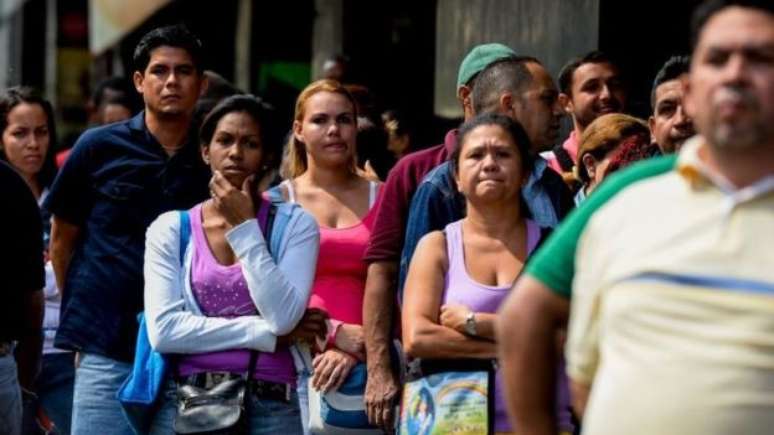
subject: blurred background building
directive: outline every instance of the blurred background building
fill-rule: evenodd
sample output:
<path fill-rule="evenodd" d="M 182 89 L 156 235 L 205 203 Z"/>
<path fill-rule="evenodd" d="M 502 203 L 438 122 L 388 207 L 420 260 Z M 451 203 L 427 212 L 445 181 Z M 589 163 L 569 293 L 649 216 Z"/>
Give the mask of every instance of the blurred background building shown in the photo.
<path fill-rule="evenodd" d="M 477 43 L 504 42 L 520 53 L 539 57 L 555 76 L 568 59 L 597 47 L 619 58 L 631 81 L 635 115 L 648 114 L 650 84 L 657 70 L 670 55 L 689 52 L 688 27 L 690 12 L 700 0 L 655 1 L 577 0 L 397 0 L 386 1 L 316 0 L 255 1 L 245 0 L 0 0 L 0 86 L 24 84 L 40 87 L 55 104 L 64 147 L 86 126 L 85 104 L 95 84 L 106 77 L 132 74 L 131 56 L 135 44 L 146 31 L 163 24 L 184 23 L 201 38 L 209 57 L 208 67 L 235 83 L 239 88 L 264 97 L 290 118 L 294 99 L 301 88 L 319 76 L 324 61 L 335 54 L 345 55 L 350 61 L 349 81 L 368 86 L 377 97 L 380 107 L 400 110 L 417 125 L 416 144 L 426 146 L 439 142 L 445 130 L 462 115 L 455 98 L 456 69 L 465 53 Z"/>

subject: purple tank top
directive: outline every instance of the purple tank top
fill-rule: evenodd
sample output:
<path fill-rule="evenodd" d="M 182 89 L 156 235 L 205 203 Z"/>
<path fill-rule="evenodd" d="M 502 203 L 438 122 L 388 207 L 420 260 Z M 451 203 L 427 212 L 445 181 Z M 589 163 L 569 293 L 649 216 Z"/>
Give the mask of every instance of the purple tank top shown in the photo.
<path fill-rule="evenodd" d="M 498 309 L 509 293 L 511 286 L 499 287 L 485 285 L 475 281 L 468 273 L 465 264 L 462 231 L 462 219 L 447 225 L 445 229 L 449 266 L 446 276 L 443 300 L 443 304 L 455 303 L 465 305 L 475 312 L 496 313 Z M 572 431 L 572 425 L 569 410 L 569 393 L 566 376 L 564 376 L 564 363 L 557 370 L 559 380 L 558 409 L 559 429 Z M 495 377 L 495 431 L 500 432 L 508 432 L 512 431 L 507 415 L 501 371 L 497 370 Z M 527 220 L 527 251 L 530 255 L 540 241 L 541 231 L 539 226 L 531 220 Z"/>
<path fill-rule="evenodd" d="M 241 316 L 258 314 L 251 298 L 239 263 L 227 266 L 218 263 L 209 246 L 202 224 L 203 218 L 200 204 L 189 210 L 193 245 L 191 272 L 191 285 L 193 294 L 201 311 L 205 316 L 232 318 Z M 179 369 L 182 376 L 208 371 L 221 372 L 246 373 L 248 369 L 250 351 L 241 349 L 188 355 L 182 358 L 179 363 Z M 279 383 L 295 383 L 295 371 L 292 357 L 287 346 L 278 346 L 273 353 L 259 352 L 254 378 Z M 264 201 L 259 208 L 258 220 L 264 227 L 269 204 Z"/>

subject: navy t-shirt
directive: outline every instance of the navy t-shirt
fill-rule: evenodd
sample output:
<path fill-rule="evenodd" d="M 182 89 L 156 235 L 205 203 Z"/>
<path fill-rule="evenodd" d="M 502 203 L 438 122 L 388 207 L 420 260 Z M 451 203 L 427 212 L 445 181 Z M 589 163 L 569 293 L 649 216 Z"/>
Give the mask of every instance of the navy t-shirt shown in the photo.
<path fill-rule="evenodd" d="M 78 140 L 64 166 L 55 180 L 44 206 L 58 218 L 80 227 L 81 235 L 70 264 L 64 286 L 60 324 L 55 341 L 55 347 L 104 355 L 119 360 L 130 361 L 133 355 L 137 329 L 136 315 L 143 308 L 143 263 L 146 229 L 162 212 L 178 209 L 188 209 L 208 196 L 209 170 L 203 165 L 196 143 L 190 143 L 170 158 L 147 129 L 142 112 L 129 120 L 88 130 Z"/>

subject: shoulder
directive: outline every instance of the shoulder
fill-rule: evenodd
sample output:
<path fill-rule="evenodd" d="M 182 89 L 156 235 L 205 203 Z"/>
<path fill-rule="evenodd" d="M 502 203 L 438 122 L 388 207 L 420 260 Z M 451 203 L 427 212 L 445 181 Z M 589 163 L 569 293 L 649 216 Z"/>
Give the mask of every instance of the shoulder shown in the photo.
<path fill-rule="evenodd" d="M 314 235 L 319 236 L 319 228 L 315 219 L 298 204 L 286 202 L 274 203 L 277 208 L 277 214 L 284 214 L 288 220 L 288 226 L 292 229 L 290 234 L 297 235 Z"/>
<path fill-rule="evenodd" d="M 146 233 L 146 239 L 149 243 L 150 241 L 163 243 L 179 235 L 180 229 L 180 213 L 183 211 L 173 210 L 161 214 L 151 223 Z"/>
<path fill-rule="evenodd" d="M 423 163 L 428 159 L 436 156 L 445 146 L 444 144 L 440 144 L 428 148 L 410 153 L 399 160 L 395 167 L 396 168 L 410 168 L 415 165 Z"/>
<path fill-rule="evenodd" d="M 3 187 L 4 197 L 6 200 L 6 204 L 10 204 L 14 207 L 10 207 L 11 211 L 16 211 L 18 215 L 24 214 L 31 215 L 37 215 L 39 208 L 35 199 L 28 186 L 20 175 L 6 162 L 0 161 L 0 183 Z M 35 219 L 37 222 L 41 219 Z"/>
<path fill-rule="evenodd" d="M 677 198 L 684 199 L 679 195 L 686 190 L 679 187 L 685 187 L 685 183 L 681 183 L 681 177 L 675 170 L 649 174 L 647 177 L 638 178 L 632 182 L 626 183 L 612 195 L 608 195 L 605 201 L 598 206 L 593 216 L 590 216 L 589 220 L 596 223 L 616 224 L 621 219 L 625 219 L 629 222 L 640 219 L 651 219 L 646 215 L 632 215 L 630 211 L 634 209 L 649 210 L 657 210 L 676 205 L 681 201 Z M 586 201 L 592 199 L 599 192 L 594 192 Z M 670 202 L 673 198 L 678 201 Z"/>
<path fill-rule="evenodd" d="M 128 141 L 131 137 L 128 121 L 118 123 L 90 128 L 83 132 L 76 141 L 68 158 L 68 161 L 72 160 L 77 161 L 94 156 L 94 150 L 105 151 L 112 148 L 111 145 Z M 65 164 L 65 168 L 69 165 Z"/>
<path fill-rule="evenodd" d="M 83 132 L 76 142 L 76 145 L 85 146 L 91 146 L 103 142 L 110 142 L 118 137 L 125 137 L 130 134 L 129 121 L 123 121 L 117 123 L 90 128 Z"/>
<path fill-rule="evenodd" d="M 670 172 L 674 169 L 676 161 L 676 156 L 664 156 L 650 159 L 633 165 L 607 178 L 578 208 L 571 216 L 571 221 L 579 221 L 584 223 L 599 209 L 623 192 L 628 190 L 644 181 Z"/>
<path fill-rule="evenodd" d="M 422 150 L 416 151 L 407 155 L 400 159 L 390 172 L 388 176 L 387 183 L 390 184 L 390 179 L 398 177 L 404 177 L 427 165 L 431 164 L 434 157 L 445 147 L 441 144 Z"/>
<path fill-rule="evenodd" d="M 287 202 L 287 190 L 285 186 L 285 180 L 283 182 L 277 185 L 272 187 L 264 192 L 264 198 L 272 202 L 273 204 L 278 206 L 280 203 Z"/>
<path fill-rule="evenodd" d="M 429 171 L 426 176 L 422 180 L 420 185 L 431 184 L 435 185 L 442 184 L 447 184 L 451 181 L 453 181 L 453 172 L 451 163 L 448 161 L 446 161 Z"/>
<path fill-rule="evenodd" d="M 437 260 L 446 258 L 446 234 L 442 231 L 431 231 L 423 236 L 418 243 L 415 253 L 415 256 L 421 256 L 427 259 Z"/>
<path fill-rule="evenodd" d="M 619 196 L 625 198 L 640 188 L 649 188 L 651 178 L 657 183 L 662 183 L 655 179 L 671 172 L 675 165 L 676 159 L 673 155 L 651 159 L 634 165 L 608 178 L 576 209 L 561 223 L 527 264 L 526 272 L 562 296 L 571 297 L 571 283 L 575 268 L 575 258 L 579 240 L 584 236 L 591 220 L 604 222 L 608 219 L 604 215 L 611 213 L 598 213 L 602 208 L 607 209 L 609 204 L 617 203 Z M 625 211 L 630 215 L 632 207 Z M 635 209 L 642 209 L 638 205 Z"/>
<path fill-rule="evenodd" d="M 4 191 L 7 192 L 20 195 L 24 195 L 30 189 L 16 170 L 4 161 L 0 161 L 0 180 L 2 180 Z M 29 196 L 32 196 L 31 191 Z"/>

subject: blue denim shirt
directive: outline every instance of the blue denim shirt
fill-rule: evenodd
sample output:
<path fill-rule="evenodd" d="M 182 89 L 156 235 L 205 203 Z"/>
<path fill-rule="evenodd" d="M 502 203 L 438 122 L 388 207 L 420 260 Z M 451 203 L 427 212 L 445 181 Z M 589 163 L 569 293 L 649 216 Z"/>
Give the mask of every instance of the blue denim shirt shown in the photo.
<path fill-rule="evenodd" d="M 458 192 L 451 163 L 445 162 L 428 173 L 420 184 L 412 200 L 409 211 L 405 240 L 401 256 L 399 276 L 399 297 L 402 302 L 402 290 L 407 274 L 410 261 L 420 239 L 427 233 L 442 229 L 448 224 L 464 217 L 465 198 Z M 546 228 L 554 228 L 573 206 L 571 193 L 558 174 L 549 168 L 545 159 L 536 156 L 534 167 L 526 184 L 522 189 L 522 196 L 531 218 L 540 226 Z"/>
<path fill-rule="evenodd" d="M 55 347 L 98 354 L 118 360 L 131 361 L 138 326 L 136 316 L 143 308 L 143 265 L 146 229 L 155 218 L 165 211 L 188 208 L 208 197 L 207 184 L 210 176 L 199 155 L 198 146 L 192 142 L 170 158 L 147 129 L 142 112 L 129 120 L 88 130 L 78 140 L 64 166 L 56 178 L 44 205 L 55 216 L 80 228 L 80 239 L 73 254 L 64 285 L 60 325 L 55 340 Z"/>

